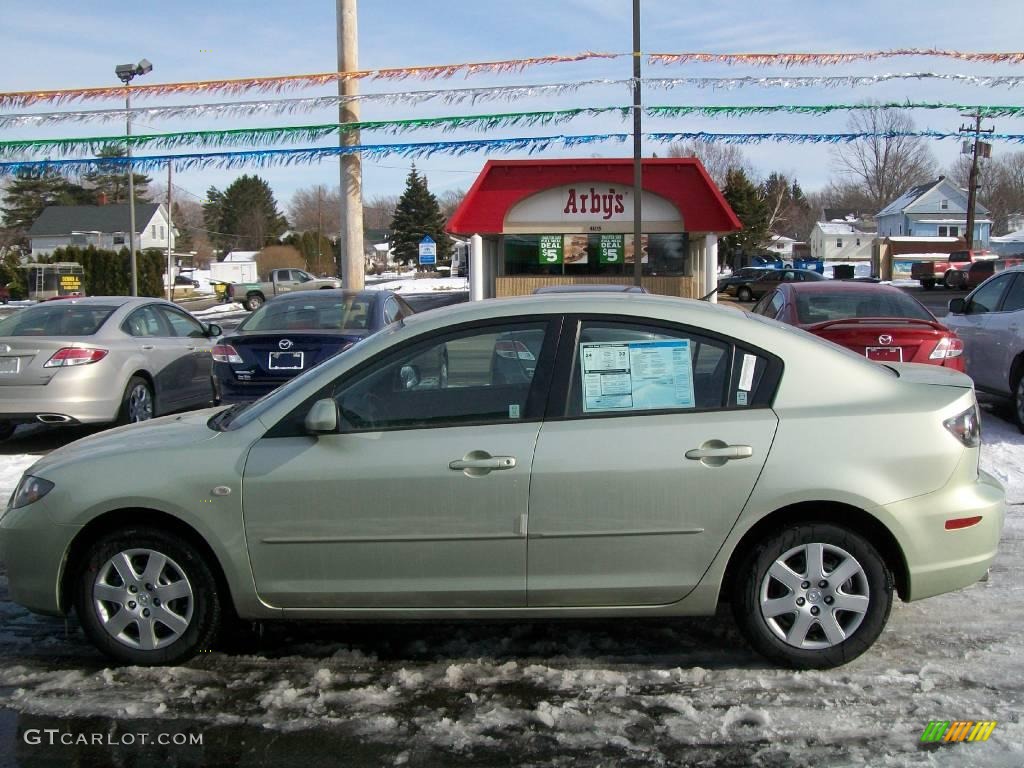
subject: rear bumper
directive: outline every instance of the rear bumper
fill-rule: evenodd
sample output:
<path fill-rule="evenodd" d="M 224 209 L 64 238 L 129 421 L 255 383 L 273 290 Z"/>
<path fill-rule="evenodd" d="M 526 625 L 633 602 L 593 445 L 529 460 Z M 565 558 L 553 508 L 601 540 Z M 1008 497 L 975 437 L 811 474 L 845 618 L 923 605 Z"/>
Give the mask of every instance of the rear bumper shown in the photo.
<path fill-rule="evenodd" d="M 216 374 L 212 377 L 215 403 L 228 405 L 238 403 L 247 403 L 252 402 L 273 391 L 288 380 L 284 379 L 278 382 L 241 382 L 234 378 L 233 374 L 229 372 L 226 376 Z"/>
<path fill-rule="evenodd" d="M 122 392 L 95 378 L 81 376 L 73 369 L 59 371 L 46 385 L 0 386 L 0 419 L 16 422 L 32 422 L 41 414 L 54 414 L 67 417 L 70 423 L 106 423 L 116 421 L 121 404 Z"/>
<path fill-rule="evenodd" d="M 996 557 L 1005 514 L 1005 493 L 998 480 L 980 470 L 974 483 L 953 482 L 939 491 L 889 505 L 885 509 L 893 518 L 893 527 L 906 558 L 909 576 L 908 601 L 921 599 L 970 586 L 982 578 Z M 981 516 L 981 522 L 968 528 L 947 531 L 944 526 L 948 519 Z"/>

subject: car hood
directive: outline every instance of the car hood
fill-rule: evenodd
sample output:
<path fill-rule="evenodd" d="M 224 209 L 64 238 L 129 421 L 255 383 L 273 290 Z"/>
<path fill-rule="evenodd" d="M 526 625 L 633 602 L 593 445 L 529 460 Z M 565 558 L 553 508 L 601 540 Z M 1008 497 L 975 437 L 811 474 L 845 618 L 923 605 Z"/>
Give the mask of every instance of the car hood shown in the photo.
<path fill-rule="evenodd" d="M 222 434 L 208 427 L 207 423 L 211 416 L 224 408 L 218 407 L 158 418 L 143 423 L 128 425 L 107 430 L 75 441 L 46 455 L 32 466 L 31 471 L 45 475 L 45 471 L 78 460 L 120 454 L 129 454 L 190 445 L 213 439 Z"/>
<path fill-rule="evenodd" d="M 973 388 L 973 380 L 965 374 L 946 367 L 919 363 L 884 363 L 898 374 L 901 381 L 917 384 L 952 386 L 968 389 Z"/>

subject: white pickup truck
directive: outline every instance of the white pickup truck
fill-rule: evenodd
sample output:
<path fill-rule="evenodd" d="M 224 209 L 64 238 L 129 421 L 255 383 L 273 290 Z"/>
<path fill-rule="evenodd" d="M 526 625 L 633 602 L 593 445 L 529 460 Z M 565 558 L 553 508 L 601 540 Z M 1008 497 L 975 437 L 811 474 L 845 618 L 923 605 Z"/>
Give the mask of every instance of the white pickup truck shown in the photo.
<path fill-rule="evenodd" d="M 262 281 L 247 283 L 230 283 L 227 290 L 227 299 L 242 303 L 249 311 L 254 311 L 263 305 L 267 299 L 285 293 L 295 291 L 342 288 L 342 280 L 335 278 L 316 278 L 299 268 L 273 269 Z"/>

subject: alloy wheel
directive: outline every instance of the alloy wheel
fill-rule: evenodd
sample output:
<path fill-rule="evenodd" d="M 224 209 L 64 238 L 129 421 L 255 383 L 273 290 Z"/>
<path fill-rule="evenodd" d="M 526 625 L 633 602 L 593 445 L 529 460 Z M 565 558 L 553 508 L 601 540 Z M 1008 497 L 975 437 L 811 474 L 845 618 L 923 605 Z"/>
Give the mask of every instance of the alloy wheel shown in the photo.
<path fill-rule="evenodd" d="M 790 549 L 777 558 L 768 569 L 760 585 L 759 599 L 762 618 L 770 631 L 789 646 L 807 650 L 826 649 L 844 642 L 859 628 L 869 609 L 871 598 L 868 579 L 863 567 L 853 555 L 838 546 L 820 543 L 808 543 Z"/>
<path fill-rule="evenodd" d="M 119 552 L 108 560 L 99 570 L 92 588 L 93 608 L 101 626 L 114 640 L 130 648 L 149 651 L 163 648 L 177 641 L 188 628 L 192 619 L 195 603 L 192 587 L 185 573 L 176 562 L 160 552 L 150 549 L 132 549 Z"/>
<path fill-rule="evenodd" d="M 149 420 L 153 418 L 153 401 L 148 386 L 143 383 L 138 383 L 130 392 L 128 406 L 128 419 L 130 423 L 135 423 Z"/>

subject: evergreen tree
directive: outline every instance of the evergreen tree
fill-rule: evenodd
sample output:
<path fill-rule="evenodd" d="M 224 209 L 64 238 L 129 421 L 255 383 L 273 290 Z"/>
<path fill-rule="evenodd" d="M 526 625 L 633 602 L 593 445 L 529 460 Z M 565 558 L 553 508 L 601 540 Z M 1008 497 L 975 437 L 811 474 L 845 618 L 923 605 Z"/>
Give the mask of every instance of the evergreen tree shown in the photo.
<path fill-rule="evenodd" d="M 731 169 L 727 175 L 723 195 L 743 225 L 743 229 L 724 238 L 725 247 L 734 257 L 756 251 L 762 246 L 766 238 L 769 224 L 769 212 L 762 193 L 749 179 L 741 169 Z"/>
<path fill-rule="evenodd" d="M 395 258 L 400 262 L 417 264 L 419 256 L 419 244 L 425 235 L 431 237 L 437 245 L 437 264 L 446 262 L 450 263 L 451 243 L 445 232 L 445 219 L 437 199 L 429 190 L 425 177 L 418 174 L 414 164 L 407 178 L 406 187 L 396 207 L 393 220 Z"/>
<path fill-rule="evenodd" d="M 112 163 L 108 164 L 100 163 L 96 169 L 83 175 L 84 185 L 93 192 L 91 204 L 98 204 L 102 195 L 107 204 L 125 203 L 129 201 L 126 166 Z M 149 202 L 148 186 L 153 180 L 146 175 L 133 173 L 134 192 L 136 202 Z M 96 157 L 101 160 L 109 158 L 121 158 L 126 156 L 126 149 L 116 144 L 108 144 L 96 153 Z"/>
<path fill-rule="evenodd" d="M 267 182 L 257 176 L 242 175 L 222 192 L 211 186 L 207 193 L 207 201 L 203 207 L 205 227 L 212 232 L 211 239 L 223 250 L 259 250 L 276 239 L 287 227 L 287 221 L 279 211 L 272 191 Z"/>
<path fill-rule="evenodd" d="M 16 174 L 4 194 L 2 210 L 4 228 L 20 232 L 26 232 L 45 207 L 55 205 L 68 205 L 87 204 L 91 202 L 89 193 L 80 186 L 70 182 L 54 171 L 21 171 Z"/>

